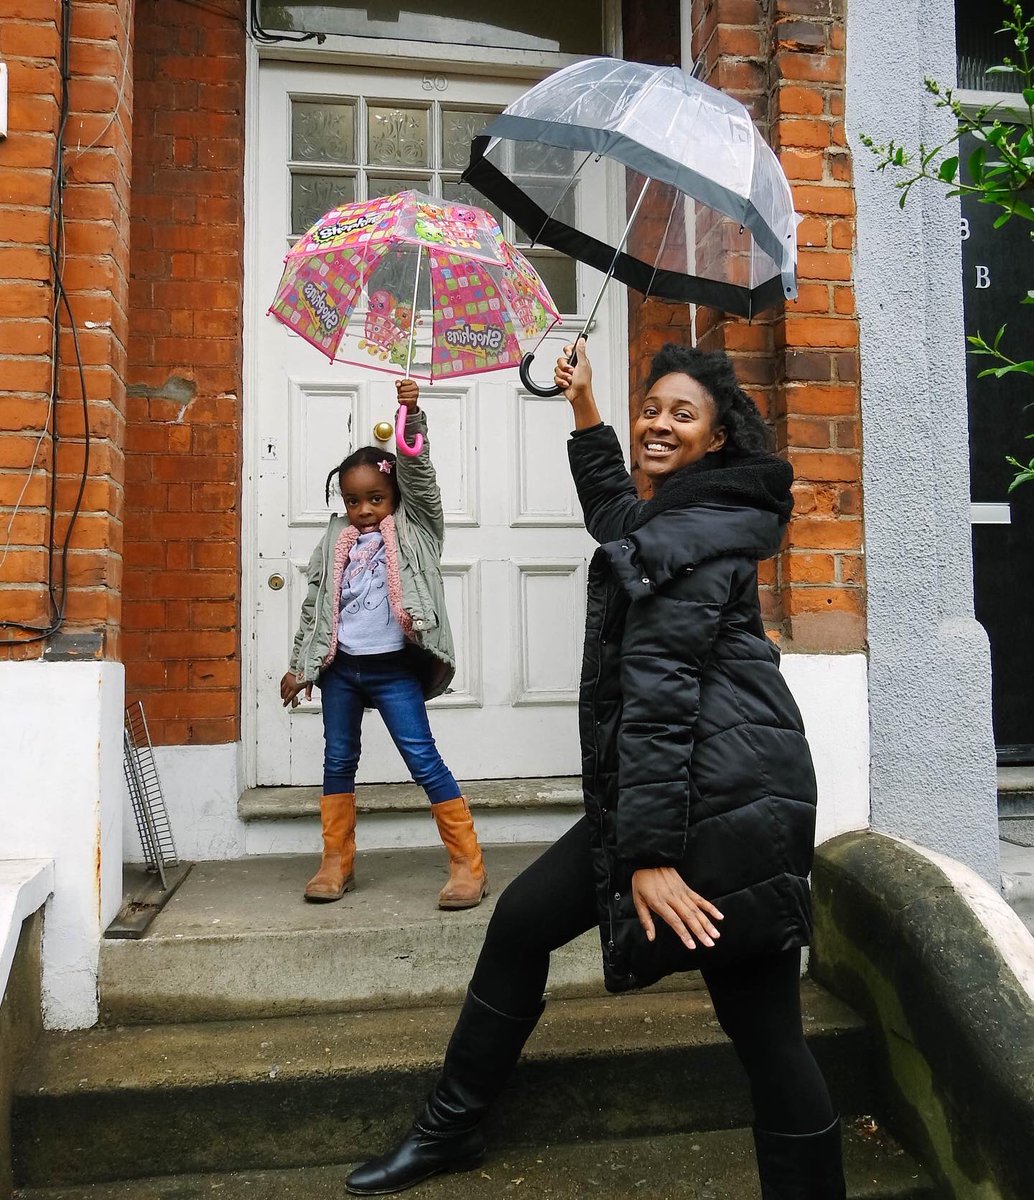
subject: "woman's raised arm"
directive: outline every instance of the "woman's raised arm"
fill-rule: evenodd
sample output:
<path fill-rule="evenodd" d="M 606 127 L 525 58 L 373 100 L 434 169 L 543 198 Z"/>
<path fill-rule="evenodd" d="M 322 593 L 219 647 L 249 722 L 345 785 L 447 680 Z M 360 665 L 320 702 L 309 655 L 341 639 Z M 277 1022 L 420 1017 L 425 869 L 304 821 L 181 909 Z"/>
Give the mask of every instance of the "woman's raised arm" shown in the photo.
<path fill-rule="evenodd" d="M 614 430 L 603 422 L 592 390 L 592 371 L 584 338 L 577 341 L 577 360 L 573 367 L 565 357 L 557 359 L 554 378 L 571 405 L 575 421 L 575 430 L 568 444 L 569 460 L 587 530 L 594 539 L 602 544 L 622 536 L 634 526 L 642 505 L 633 482 L 625 466 L 621 448 Z M 572 348 L 568 345 L 564 354 L 569 356 Z"/>

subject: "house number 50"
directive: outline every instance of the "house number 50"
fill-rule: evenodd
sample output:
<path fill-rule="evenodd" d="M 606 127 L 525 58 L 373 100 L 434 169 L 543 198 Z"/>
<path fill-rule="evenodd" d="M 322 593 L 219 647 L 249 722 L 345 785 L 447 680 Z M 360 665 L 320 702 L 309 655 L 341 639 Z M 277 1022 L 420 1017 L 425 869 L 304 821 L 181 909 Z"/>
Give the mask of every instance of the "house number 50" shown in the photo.
<path fill-rule="evenodd" d="M 448 86 L 448 80 L 443 76 L 439 74 L 437 75 L 424 75 L 422 81 L 422 88 L 426 91 L 432 91 L 443 92 L 447 90 Z"/>

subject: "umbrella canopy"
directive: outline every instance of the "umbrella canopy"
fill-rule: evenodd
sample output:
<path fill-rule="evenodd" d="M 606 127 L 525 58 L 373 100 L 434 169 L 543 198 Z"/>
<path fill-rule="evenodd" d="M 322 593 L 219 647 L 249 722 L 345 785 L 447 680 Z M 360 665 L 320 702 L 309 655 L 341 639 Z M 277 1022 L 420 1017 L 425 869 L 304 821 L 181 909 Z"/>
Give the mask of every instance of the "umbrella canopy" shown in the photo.
<path fill-rule="evenodd" d="M 657 67 L 611 59 L 591 59 L 563 68 L 523 94 L 475 138 L 465 179 L 510 216 L 533 242 L 548 245 L 614 276 L 647 295 L 698 303 L 748 317 L 784 298 L 796 298 L 796 220 L 790 188 L 774 153 L 759 135 L 745 106 L 675 67 Z M 605 230 L 580 226 L 576 191 L 608 186 L 605 177 L 608 160 L 628 168 L 631 197 L 638 197 L 630 224 L 616 246 Z"/>
<path fill-rule="evenodd" d="M 285 258 L 284 273 L 269 312 L 330 358 L 427 379 L 449 378 L 519 365 L 526 348 L 536 344 L 560 317 L 548 292 L 529 261 L 503 238 L 496 220 L 482 209 L 407 191 L 372 200 L 355 202 L 329 211 L 300 238 Z M 368 299 L 364 320 L 347 339 L 349 322 L 364 296 Z"/>

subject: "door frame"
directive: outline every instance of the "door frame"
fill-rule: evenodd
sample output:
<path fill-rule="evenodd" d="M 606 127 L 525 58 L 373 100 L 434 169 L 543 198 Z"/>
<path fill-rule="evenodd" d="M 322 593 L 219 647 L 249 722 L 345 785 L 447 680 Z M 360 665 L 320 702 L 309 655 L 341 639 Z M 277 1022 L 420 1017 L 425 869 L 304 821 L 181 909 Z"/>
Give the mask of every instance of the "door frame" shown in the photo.
<path fill-rule="evenodd" d="M 258 392 L 255 344 L 267 309 L 250 285 L 261 250 L 257 237 L 257 208 L 259 76 L 262 61 L 290 60 L 301 63 L 328 63 L 341 66 L 454 71 L 467 74 L 483 74 L 468 61 L 461 63 L 448 56 L 385 54 L 382 42 L 363 52 L 337 44 L 360 39 L 328 39 L 328 50 L 300 47 L 260 46 L 249 39 L 246 57 L 245 109 L 244 202 L 245 239 L 243 273 L 244 308 L 243 329 L 241 496 L 240 725 L 241 748 L 237 765 L 242 790 L 257 786 L 256 629 L 256 606 L 260 581 L 257 567 L 258 533 L 254 482 L 257 427 L 256 397 Z M 490 54 L 476 64 L 497 69 L 505 63 L 507 77 L 526 78 L 531 85 L 579 57 L 573 55 L 529 53 L 525 61 L 515 63 L 511 57 L 494 62 Z M 628 361 L 628 315 L 626 295 L 622 287 L 615 296 L 615 362 Z M 604 0 L 604 36 L 609 50 L 618 57 L 621 52 L 620 0 Z M 619 236 L 624 222 L 612 209 L 613 236 Z M 625 417 L 627 406 L 617 405 L 614 414 Z M 618 430 L 624 438 L 626 420 Z"/>

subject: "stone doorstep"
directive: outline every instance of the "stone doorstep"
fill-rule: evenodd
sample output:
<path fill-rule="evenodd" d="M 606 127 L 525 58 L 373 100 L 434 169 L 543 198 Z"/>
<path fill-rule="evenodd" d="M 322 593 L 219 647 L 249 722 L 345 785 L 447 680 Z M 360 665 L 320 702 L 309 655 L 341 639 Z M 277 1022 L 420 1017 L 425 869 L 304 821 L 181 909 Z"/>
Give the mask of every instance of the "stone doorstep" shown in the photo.
<path fill-rule="evenodd" d="M 464 791 L 472 810 L 528 810 L 579 809 L 582 804 L 581 780 L 577 776 L 464 781 Z M 237 809 L 239 819 L 245 822 L 319 817 L 320 787 L 255 787 L 242 792 Z M 380 813 L 425 812 L 429 806 L 424 792 L 412 782 L 393 784 L 357 784 L 357 810 L 361 813 Z"/>
<path fill-rule="evenodd" d="M 100 997 L 102 1018 L 107 1024 L 238 1019 L 445 1003 L 461 999 L 476 962 L 497 895 L 545 847 L 529 843 L 486 846 L 484 855 L 492 891 L 479 908 L 445 913 L 436 908 L 436 895 L 447 878 L 448 861 L 442 847 L 359 852 L 356 862 L 357 889 L 333 904 L 308 904 L 301 897 L 317 861 L 316 855 L 272 855 L 198 864 L 142 938 L 132 941 L 103 941 L 100 953 Z M 604 994 L 598 933 L 595 928 L 553 954 L 549 986 L 556 995 Z M 677 976 L 667 983 L 669 990 L 697 986 L 695 976 Z"/>
<path fill-rule="evenodd" d="M 387 1148 L 408 1123 L 436 1072 L 458 1009 L 454 1006 L 266 1020 L 105 1029 L 45 1035 L 18 1082 L 12 1125 L 17 1176 L 25 1187 L 70 1186 L 106 1180 L 199 1172 L 288 1168 L 354 1161 Z M 678 995 L 645 993 L 600 999 L 551 1002 L 488 1126 L 493 1146 L 508 1148 L 737 1128 L 749 1124 L 750 1106 L 741 1069 L 704 993 L 693 991 Z M 803 988 L 806 1033 L 842 1112 L 871 1113 L 878 1097 L 871 1037 L 854 1013 L 808 980 Z"/>
<path fill-rule="evenodd" d="M 497 1200 L 519 1196 L 529 1200 L 583 1200 L 589 1194 L 597 1200 L 624 1200 L 639 1195 L 646 1200 L 672 1200 L 696 1196 L 710 1200 L 759 1200 L 751 1137 L 746 1128 L 571 1144 L 490 1149 L 483 1166 L 469 1173 L 439 1177 L 406 1192 L 414 1200 Z M 222 1200 L 343 1200 L 345 1179 L 352 1164 L 298 1169 L 126 1181 L 84 1187 L 18 1191 L 14 1200 L 174 1200 L 216 1195 Z M 936 1200 L 936 1194 L 924 1172 L 882 1131 L 874 1132 L 868 1124 L 858 1121 L 845 1125 L 844 1154 L 849 1198 L 858 1200 Z"/>
<path fill-rule="evenodd" d="M 1034 766 L 998 766 L 997 771 L 998 811 L 1000 817 L 1021 816 L 1034 816 Z"/>

